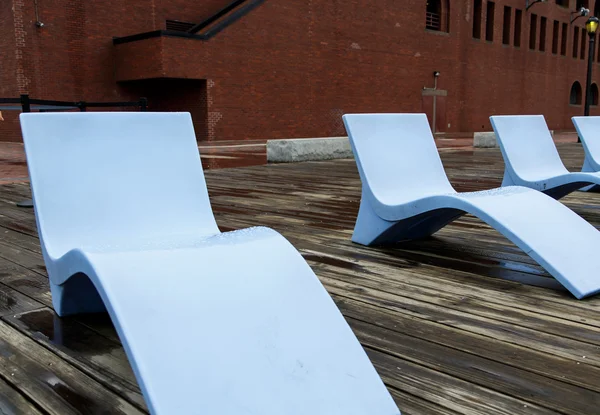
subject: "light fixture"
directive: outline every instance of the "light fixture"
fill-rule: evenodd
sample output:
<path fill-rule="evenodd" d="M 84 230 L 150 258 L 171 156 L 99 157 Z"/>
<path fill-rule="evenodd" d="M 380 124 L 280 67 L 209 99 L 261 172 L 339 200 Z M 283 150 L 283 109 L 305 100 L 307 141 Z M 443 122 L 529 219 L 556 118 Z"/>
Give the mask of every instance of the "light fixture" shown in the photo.
<path fill-rule="evenodd" d="M 531 0 L 526 0 L 526 11 L 530 8 L 537 3 L 544 3 L 548 1 L 546 0 L 535 0 L 532 2 L 529 1 Z"/>
<path fill-rule="evenodd" d="M 579 18 L 582 17 L 588 16 L 590 12 L 590 10 L 584 7 L 581 7 L 578 11 L 570 13 L 573 15 L 573 14 L 577 14 L 578 15 L 569 22 L 572 23 Z"/>
<path fill-rule="evenodd" d="M 440 72 L 438 71 L 434 71 L 433 76 L 436 77 L 436 78 L 440 76 Z"/>
<path fill-rule="evenodd" d="M 592 36 L 596 33 L 598 26 L 600 22 L 598 18 L 594 16 L 591 16 L 586 23 L 586 29 L 589 35 Z"/>

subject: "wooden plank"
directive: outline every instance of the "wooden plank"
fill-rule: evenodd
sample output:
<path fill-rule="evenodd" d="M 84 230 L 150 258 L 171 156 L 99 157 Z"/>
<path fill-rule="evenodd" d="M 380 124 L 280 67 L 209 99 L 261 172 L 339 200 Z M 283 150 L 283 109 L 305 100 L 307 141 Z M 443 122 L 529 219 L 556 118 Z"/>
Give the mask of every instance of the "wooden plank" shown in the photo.
<path fill-rule="evenodd" d="M 467 415 L 512 415 L 525 412 L 529 414 L 556 414 L 556 412 L 527 402 L 506 396 L 480 386 L 445 375 L 438 371 L 427 368 L 372 349 L 366 348 L 367 354 L 374 364 L 378 372 L 386 382 L 394 387 L 420 397 L 445 408 Z"/>
<path fill-rule="evenodd" d="M 31 312 L 3 317 L 5 321 L 15 328 L 106 387 L 121 396 L 140 409 L 147 410 L 135 377 L 120 341 L 108 338 L 87 327 L 74 318 L 59 318 L 51 309 L 45 308 Z"/>
<path fill-rule="evenodd" d="M 38 415 L 42 414 L 32 402 L 28 400 L 16 390 L 7 383 L 0 379 L 0 414 L 5 415 Z"/>
<path fill-rule="evenodd" d="M 139 414 L 144 413 L 116 394 L 108 390 L 88 376 L 7 324 L 0 320 L 0 377 L 37 404 L 41 409 L 50 414 L 62 415 L 95 413 L 128 414 Z"/>
<path fill-rule="evenodd" d="M 516 367 L 487 359 L 399 333 L 379 328 L 359 320 L 352 319 L 348 321 L 363 345 L 451 376 L 464 381 L 481 386 L 494 391 L 559 412 L 591 413 L 600 406 L 600 393 L 541 376 Z M 362 318 L 369 319 L 369 314 Z"/>
<path fill-rule="evenodd" d="M 438 344 L 473 355 L 518 368 L 552 379 L 595 391 L 600 393 L 600 384 L 595 380 L 600 379 L 600 369 L 594 366 L 573 364 L 571 360 L 554 356 L 520 345 L 503 343 L 497 339 L 480 334 L 467 331 L 448 325 L 443 322 L 432 321 L 414 315 L 396 312 L 368 303 L 363 302 L 346 293 L 340 294 L 332 293 L 336 303 L 347 319 L 368 320 L 369 323 L 391 331 L 400 333 L 424 340 L 425 342 Z M 398 349 L 404 347 L 399 344 Z"/>
<path fill-rule="evenodd" d="M 598 347 L 587 343 L 570 340 L 557 335 L 550 335 L 521 327 L 516 327 L 511 324 L 470 314 L 466 311 L 462 311 L 438 306 L 434 303 L 416 300 L 412 298 L 360 286 L 320 273 L 319 276 L 326 285 L 328 290 L 337 294 L 344 292 L 360 293 L 361 300 L 382 306 L 395 311 L 408 312 L 413 315 L 446 324 L 452 327 L 497 339 L 501 342 L 505 342 L 526 347 L 556 356 L 572 360 L 574 364 L 579 364 L 599 366 L 598 362 L 600 358 L 597 354 Z"/>

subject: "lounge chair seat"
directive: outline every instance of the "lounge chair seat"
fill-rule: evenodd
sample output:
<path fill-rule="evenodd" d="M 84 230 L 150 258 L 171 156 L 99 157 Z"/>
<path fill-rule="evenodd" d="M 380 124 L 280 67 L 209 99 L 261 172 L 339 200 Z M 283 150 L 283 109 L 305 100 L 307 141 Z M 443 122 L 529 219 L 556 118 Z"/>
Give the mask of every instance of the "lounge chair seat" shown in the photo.
<path fill-rule="evenodd" d="M 505 164 L 505 171 L 502 186 L 519 185 L 543 192 L 554 198 L 559 199 L 577 190 L 587 186 L 600 184 L 600 173 L 576 172 L 569 172 L 564 165 L 561 160 L 543 115 L 519 115 L 517 116 L 492 116 L 490 119 L 501 149 Z"/>
<path fill-rule="evenodd" d="M 578 117 L 572 117 L 572 121 L 575 126 L 581 141 L 584 150 L 585 156 L 581 171 L 584 172 L 600 172 L 600 117 L 596 116 L 582 116 Z M 579 190 L 587 191 L 600 192 L 600 185 L 590 185 Z"/>
<path fill-rule="evenodd" d="M 430 236 L 452 221 L 467 213 L 475 215 L 497 230 L 534 259 L 578 299 L 600 292 L 600 274 L 594 261 L 582 261 L 581 258 L 593 258 L 600 243 L 600 233 L 590 224 L 559 202 L 544 194 L 524 187 L 512 186 L 477 192 L 459 193 L 454 190 L 445 173 L 426 116 L 422 114 L 345 114 L 343 118 L 362 182 L 362 196 L 352 240 L 366 246 L 381 245 Z"/>
<path fill-rule="evenodd" d="M 151 413 L 156 414 L 367 415 L 396 415 L 400 412 L 356 337 L 316 276 L 295 248 L 276 231 L 261 226 L 221 234 L 212 212 L 190 115 L 186 113 L 94 113 L 26 114 L 20 115 L 41 247 L 49 275 L 54 308 L 60 316 L 108 310 Z"/>

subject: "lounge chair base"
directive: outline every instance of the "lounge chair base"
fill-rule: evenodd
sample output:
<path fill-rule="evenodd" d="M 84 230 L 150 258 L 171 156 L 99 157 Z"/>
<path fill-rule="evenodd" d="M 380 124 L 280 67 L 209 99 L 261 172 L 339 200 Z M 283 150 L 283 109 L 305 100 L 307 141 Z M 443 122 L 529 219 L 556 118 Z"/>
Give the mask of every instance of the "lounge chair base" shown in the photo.
<path fill-rule="evenodd" d="M 520 276 L 507 276 L 508 279 L 536 286 L 567 289 L 571 294 L 580 299 L 600 292 L 600 278 L 596 277 L 598 271 L 593 261 L 579 261 L 578 257 L 592 258 L 600 241 L 600 233 L 591 225 L 565 206 L 540 192 L 517 186 L 512 186 L 486 191 L 438 195 L 414 201 L 410 209 L 411 214 L 393 221 L 380 217 L 371 205 L 374 201 L 367 195 L 363 195 L 352 240 L 363 245 L 382 245 L 429 236 L 450 222 L 467 213 L 476 216 L 499 232 L 539 263 L 556 281 L 547 278 L 524 274 Z M 578 252 L 577 259 L 567 252 Z M 404 214 L 408 214 L 409 210 L 403 210 Z"/>
<path fill-rule="evenodd" d="M 594 193 L 600 193 L 600 185 L 590 185 L 579 189 L 579 191 L 589 192 Z M 591 164 L 587 156 L 585 157 L 584 163 L 582 167 L 582 172 L 594 172 L 597 171 L 593 169 Z"/>
<path fill-rule="evenodd" d="M 548 188 L 546 188 L 547 182 L 539 182 L 527 183 L 521 180 L 514 180 L 509 172 L 505 170 L 505 171 L 501 187 L 514 186 L 524 186 L 541 192 L 551 197 L 556 200 L 560 199 L 575 191 L 582 190 L 586 188 L 590 188 L 599 187 L 596 185 L 589 185 L 590 181 L 584 181 L 568 182 Z M 586 186 L 583 189 L 582 186 Z"/>
<path fill-rule="evenodd" d="M 96 288 L 90 279 L 84 273 L 79 273 L 70 277 L 62 285 L 58 285 L 50 281 L 50 286 L 52 297 L 53 306 L 56 314 L 62 317 L 79 314 L 88 313 L 101 313 L 106 312 L 106 307 Z"/>
<path fill-rule="evenodd" d="M 397 243 L 407 240 L 412 240 L 426 238 L 432 235 L 452 221 L 465 214 L 465 212 L 454 209 L 438 209 L 430 211 L 399 221 L 388 221 L 383 219 L 377 215 L 363 192 L 358 215 L 353 234 L 352 241 L 358 244 L 369 246 L 373 246 Z"/>

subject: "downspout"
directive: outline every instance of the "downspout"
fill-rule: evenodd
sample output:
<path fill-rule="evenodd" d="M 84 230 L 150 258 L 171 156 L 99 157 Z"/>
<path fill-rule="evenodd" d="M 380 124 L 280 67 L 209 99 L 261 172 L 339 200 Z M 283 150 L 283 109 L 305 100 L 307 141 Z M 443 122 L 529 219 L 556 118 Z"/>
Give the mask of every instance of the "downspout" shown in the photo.
<path fill-rule="evenodd" d="M 34 0 L 35 19 L 36 19 L 35 25 L 40 28 L 44 26 L 44 23 L 40 21 L 39 17 L 38 6 L 38 0 Z"/>

